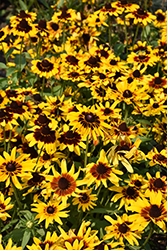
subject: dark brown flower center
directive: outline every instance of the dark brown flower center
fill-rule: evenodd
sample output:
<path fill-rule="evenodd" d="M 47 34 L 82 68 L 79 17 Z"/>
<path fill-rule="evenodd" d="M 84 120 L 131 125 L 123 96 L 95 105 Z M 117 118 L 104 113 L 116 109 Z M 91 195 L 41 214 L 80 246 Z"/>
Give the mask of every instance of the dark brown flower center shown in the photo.
<path fill-rule="evenodd" d="M 147 57 L 144 55 L 140 55 L 137 57 L 141 60 L 143 60 Z"/>
<path fill-rule="evenodd" d="M 102 243 L 95 247 L 95 250 L 104 250 L 106 243 L 102 242 Z M 109 247 L 109 249 L 110 249 L 110 248 Z"/>
<path fill-rule="evenodd" d="M 112 113 L 112 110 L 108 108 L 105 108 L 104 113 L 106 115 L 108 115 Z"/>
<path fill-rule="evenodd" d="M 85 118 L 87 122 L 94 122 L 95 121 L 94 116 L 92 113 L 89 113 L 85 115 Z"/>
<path fill-rule="evenodd" d="M 99 77 L 100 75 L 100 79 L 105 79 L 106 78 L 105 74 L 101 73 L 100 73 Z"/>
<path fill-rule="evenodd" d="M 130 83 L 133 82 L 133 78 L 131 77 L 130 76 L 127 80 L 129 84 Z M 124 92 L 125 92 L 125 91 L 124 90 Z M 123 92 L 123 94 L 124 94 L 124 93 Z"/>
<path fill-rule="evenodd" d="M 159 104 L 158 103 L 154 103 L 153 105 L 153 109 L 154 107 L 155 109 L 159 107 Z"/>
<path fill-rule="evenodd" d="M 50 25 L 53 30 L 56 31 L 59 29 L 59 25 L 56 23 L 52 22 L 51 25 Z"/>
<path fill-rule="evenodd" d="M 117 65 L 117 61 L 113 59 L 110 61 L 110 65 Z"/>
<path fill-rule="evenodd" d="M 128 98 L 132 97 L 132 92 L 129 90 L 125 90 L 123 93 L 123 97 Z"/>
<path fill-rule="evenodd" d="M 157 217 L 161 216 L 161 212 L 160 208 L 156 205 L 151 205 L 151 207 L 149 211 L 149 215 L 154 218 L 159 218 Z"/>
<path fill-rule="evenodd" d="M 69 185 L 69 181 L 64 177 L 61 177 L 58 182 L 58 184 L 59 188 L 63 190 L 68 189 Z"/>
<path fill-rule="evenodd" d="M 7 163 L 6 168 L 7 171 L 12 172 L 16 170 L 16 168 L 15 163 L 9 162 L 11 163 Z"/>
<path fill-rule="evenodd" d="M 41 61 L 43 62 L 37 62 L 37 66 L 40 71 L 47 72 L 51 71 L 53 68 L 53 64 L 46 59 L 45 59 L 43 60 Z"/>
<path fill-rule="evenodd" d="M 73 131 L 70 130 L 66 132 L 65 137 L 67 137 L 69 139 L 74 138 L 74 134 Z"/>
<path fill-rule="evenodd" d="M 142 184 L 141 181 L 137 180 L 134 182 L 135 186 L 139 187 L 143 185 Z"/>
<path fill-rule="evenodd" d="M 133 73 L 133 76 L 136 77 L 140 77 L 140 71 L 139 70 L 135 70 Z"/>
<path fill-rule="evenodd" d="M 160 178 L 156 178 L 158 179 L 154 180 L 153 185 L 157 188 L 163 188 L 165 184 L 164 183 Z"/>
<path fill-rule="evenodd" d="M 78 61 L 80 61 L 74 56 L 68 55 L 70 56 L 65 57 L 67 58 L 65 59 L 73 65 L 78 65 Z"/>
<path fill-rule="evenodd" d="M 23 19 L 25 18 L 32 17 L 28 14 L 26 14 L 24 10 L 21 10 L 19 15 L 17 16 Z"/>
<path fill-rule="evenodd" d="M 85 32 L 82 36 L 84 43 L 84 44 L 88 44 L 88 43 L 90 39 L 90 35 L 86 33 Z"/>
<path fill-rule="evenodd" d="M 156 77 L 154 80 L 154 82 L 156 85 L 160 85 L 162 83 L 162 79 L 160 77 Z"/>
<path fill-rule="evenodd" d="M 95 57 L 91 56 L 87 62 L 86 60 L 86 64 L 92 67 L 98 67 L 99 65 L 99 61 L 97 57 Z"/>
<path fill-rule="evenodd" d="M 140 8 L 137 10 L 137 14 L 140 16 L 142 16 L 146 14 L 147 13 L 143 10 L 145 9 Z"/>
<path fill-rule="evenodd" d="M 157 21 L 162 22 L 165 20 L 165 16 L 160 13 L 157 13 Z"/>
<path fill-rule="evenodd" d="M 107 168 L 106 167 L 103 163 L 99 163 L 96 168 L 96 171 L 101 175 L 105 174 L 107 172 Z"/>
<path fill-rule="evenodd" d="M 111 4 L 110 3 L 106 3 L 105 5 L 105 9 L 110 9 L 111 8 Z"/>
<path fill-rule="evenodd" d="M 120 124 L 118 128 L 119 130 L 124 131 L 126 131 L 124 132 L 128 131 L 128 128 L 125 122 L 124 122 Z"/>
<path fill-rule="evenodd" d="M 41 134 L 44 136 L 50 135 L 51 131 L 49 127 L 46 125 L 42 127 L 41 130 Z"/>
<path fill-rule="evenodd" d="M 43 18 L 43 20 L 40 20 L 38 23 L 38 28 L 42 30 L 45 29 L 46 29 L 46 22 Z"/>
<path fill-rule="evenodd" d="M 43 155 L 43 160 L 49 160 L 51 158 L 50 155 L 45 152 Z"/>
<path fill-rule="evenodd" d="M 37 120 L 37 123 L 40 125 L 45 125 L 49 123 L 50 121 L 46 116 L 45 114 L 40 114 Z"/>
<path fill-rule="evenodd" d="M 6 34 L 2 31 L 0 31 L 0 38 L 4 36 L 2 35 Z"/>
<path fill-rule="evenodd" d="M 27 20 L 23 19 L 18 23 L 17 28 L 17 30 L 20 31 L 25 31 L 23 32 L 28 33 L 31 29 L 32 31 L 32 27 L 28 24 Z"/>
<path fill-rule="evenodd" d="M 129 229 L 129 227 L 124 223 L 123 223 L 119 225 L 118 228 L 119 232 L 124 233 L 126 233 Z"/>
<path fill-rule="evenodd" d="M 160 154 L 157 155 L 157 160 L 160 161 L 164 161 L 165 160 L 165 156 L 164 156 Z"/>
<path fill-rule="evenodd" d="M 134 196 L 134 195 L 136 192 L 136 190 L 132 187 L 128 187 L 126 191 L 127 195 L 130 196 Z"/>
<path fill-rule="evenodd" d="M 53 214 L 55 210 L 52 206 L 48 206 L 50 207 L 47 207 L 47 213 L 52 214 Z"/>

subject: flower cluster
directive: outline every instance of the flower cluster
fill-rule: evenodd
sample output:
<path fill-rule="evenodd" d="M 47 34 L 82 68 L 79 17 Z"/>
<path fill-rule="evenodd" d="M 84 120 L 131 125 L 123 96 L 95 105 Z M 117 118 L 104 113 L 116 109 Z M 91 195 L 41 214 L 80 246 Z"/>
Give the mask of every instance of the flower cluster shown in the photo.
<path fill-rule="evenodd" d="M 0 92 L 0 217 L 1 233 L 4 239 L 0 244 L 2 250 L 26 248 L 36 250 L 73 250 L 115 249 L 120 250 L 140 245 L 143 249 L 154 230 L 158 233 L 166 233 L 167 211 L 167 56 L 167 13 L 160 8 L 152 13 L 147 5 L 140 5 L 124 0 L 104 3 L 94 0 L 90 4 L 85 1 L 77 1 L 80 9 L 69 1 L 64 1 L 48 7 L 45 18 L 41 18 L 34 5 L 34 11 L 20 10 L 16 16 L 10 17 L 10 23 L 0 30 L 0 48 L 7 63 L 0 63 L 5 73 L 5 77 L 0 78 L 2 85 Z M 16 239 L 14 232 L 22 234 L 21 239 Z M 19 246 L 12 246 L 12 241 Z"/>

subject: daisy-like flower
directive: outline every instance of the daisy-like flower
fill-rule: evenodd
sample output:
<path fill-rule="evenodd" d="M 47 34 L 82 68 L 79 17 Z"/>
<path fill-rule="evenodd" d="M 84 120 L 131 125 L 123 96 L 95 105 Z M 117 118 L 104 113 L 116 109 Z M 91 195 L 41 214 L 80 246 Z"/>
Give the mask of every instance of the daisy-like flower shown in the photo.
<path fill-rule="evenodd" d="M 56 151 L 57 133 L 58 132 L 52 129 L 47 125 L 46 125 L 39 127 L 40 126 L 35 126 L 29 130 L 33 130 L 33 132 L 26 135 L 26 139 L 29 143 L 29 147 L 31 147 L 35 145 L 36 144 L 39 149 L 45 149 L 48 154 L 53 153 Z"/>
<path fill-rule="evenodd" d="M 165 25 L 166 25 L 167 18 L 166 15 L 166 11 L 165 13 L 161 10 L 163 9 L 158 9 L 155 13 L 156 18 L 153 23 L 154 23 L 155 26 L 160 28 L 164 26 Z"/>
<path fill-rule="evenodd" d="M 155 147 L 145 156 L 151 161 L 149 161 L 149 165 L 152 166 L 156 165 L 157 164 L 161 165 L 167 168 L 167 149 L 162 149 L 161 151 L 157 151 L 159 150 Z"/>
<path fill-rule="evenodd" d="M 60 138 L 59 136 L 58 141 L 60 142 L 60 146 L 59 144 L 60 151 L 64 150 L 66 147 L 68 148 L 70 152 L 74 152 L 78 155 L 80 155 L 80 147 L 84 149 L 86 148 L 86 146 L 83 142 L 82 136 L 78 132 L 71 129 L 70 128 L 66 123 L 63 127 L 63 131 L 64 132 L 60 133 Z"/>
<path fill-rule="evenodd" d="M 23 154 L 16 158 L 16 147 L 14 147 L 11 152 L 11 155 L 4 151 L 3 153 L 4 159 L 1 155 L 0 158 L 0 178 L 1 182 L 6 182 L 6 186 L 7 188 L 10 184 L 12 182 L 18 189 L 22 189 L 22 185 L 20 183 L 18 179 L 18 177 L 23 177 L 25 176 L 29 177 L 32 175 L 27 173 L 33 170 L 34 164 L 32 161 L 33 160 L 28 160 L 28 156 L 30 155 L 24 154 Z"/>
<path fill-rule="evenodd" d="M 12 239 L 11 238 L 9 239 L 7 244 L 5 248 L 3 246 L 1 243 L 1 236 L 0 239 L 0 250 L 22 250 L 22 247 L 17 247 L 16 245 L 12 246 L 13 242 L 12 244 Z"/>
<path fill-rule="evenodd" d="M 117 241 L 118 239 L 120 243 L 124 245 L 125 240 L 129 242 L 129 244 L 134 245 L 139 245 L 137 238 L 138 240 L 139 238 L 140 240 L 142 231 L 140 226 L 138 225 L 140 224 L 135 223 L 130 214 L 130 216 L 126 215 L 128 214 L 123 214 L 121 217 L 117 215 L 117 220 L 112 219 L 110 216 L 106 215 L 103 217 L 112 224 L 111 225 L 106 227 L 105 228 L 105 229 L 107 233 L 108 234 L 104 235 L 103 239 L 106 240 L 110 239 L 114 237 Z"/>
<path fill-rule="evenodd" d="M 87 210 L 93 209 L 94 205 L 95 206 L 97 205 L 93 202 L 96 201 L 98 199 L 96 195 L 94 194 L 90 194 L 92 193 L 92 189 L 83 189 L 82 192 L 78 193 L 79 197 L 75 197 L 72 201 L 74 206 L 75 205 L 78 205 L 78 211 L 81 207 L 84 213 Z"/>
<path fill-rule="evenodd" d="M 162 192 L 161 193 L 166 199 L 167 195 L 167 183 L 166 176 L 161 176 L 159 170 L 157 173 L 156 171 L 155 177 L 152 177 L 148 172 L 146 173 L 148 181 L 147 182 L 144 186 L 145 191 L 144 195 L 147 197 L 150 197 L 151 193 L 153 192 L 157 194 L 158 192 Z"/>
<path fill-rule="evenodd" d="M 165 232 L 166 232 L 166 227 L 165 222 L 167 222 L 167 201 L 164 201 L 164 200 L 160 191 L 157 193 L 153 193 L 155 192 L 150 193 L 150 195 L 149 200 L 148 200 L 144 198 L 142 199 L 138 199 L 137 202 L 135 202 L 127 209 L 134 212 L 136 212 L 136 214 L 131 215 L 134 221 L 136 221 L 136 223 L 141 225 L 144 228 L 142 229 L 146 228 L 149 223 L 152 222 L 158 226 Z"/>
<path fill-rule="evenodd" d="M 137 105 L 140 100 L 146 100 L 150 97 L 149 96 L 146 92 L 146 90 L 145 86 L 139 88 L 138 83 L 136 80 L 131 80 L 133 81 L 129 83 L 127 79 L 123 80 L 125 81 L 119 81 L 116 85 L 117 90 L 112 90 L 107 94 L 113 99 L 121 101 L 119 102 L 123 101 L 129 105 L 134 103 L 135 104 Z"/>
<path fill-rule="evenodd" d="M 23 181 L 22 189 L 28 188 L 27 192 L 22 195 L 25 196 L 30 193 L 38 192 L 40 189 L 45 183 L 46 182 L 45 177 L 45 172 L 44 174 L 36 171 L 32 171 L 34 172 L 31 172 L 32 177 L 28 179 L 26 178 L 25 180 L 23 177 L 22 181 Z"/>
<path fill-rule="evenodd" d="M 128 55 L 127 62 L 128 63 L 132 63 L 134 65 L 142 65 L 140 66 L 144 65 L 144 67 L 152 66 L 156 64 L 157 61 L 158 63 L 159 57 L 160 56 L 156 56 L 154 52 L 153 54 L 153 50 L 152 52 L 148 54 L 144 51 L 143 53 L 140 52 L 139 54 L 132 52 Z"/>
<path fill-rule="evenodd" d="M 77 179 L 79 175 L 80 169 L 78 172 L 74 173 L 75 169 L 74 168 L 74 163 L 72 166 L 70 170 L 71 171 L 67 171 L 67 166 L 66 161 L 64 158 L 61 163 L 61 174 L 57 172 L 54 168 L 52 168 L 54 176 L 55 177 L 49 176 L 47 176 L 46 179 L 49 180 L 49 184 L 47 184 L 47 192 L 54 192 L 54 194 L 56 197 L 57 198 L 61 198 L 63 202 L 63 204 L 66 204 L 67 200 L 70 196 L 77 196 L 75 192 L 77 191 L 78 193 L 79 189 L 77 187 L 80 183 L 79 179 L 78 181 Z"/>
<path fill-rule="evenodd" d="M 167 88 L 167 81 L 166 77 L 160 77 L 158 72 L 157 72 L 153 75 L 155 76 L 150 76 L 150 79 L 147 83 L 148 87 L 148 91 L 151 93 L 153 91 L 158 89 L 158 91 L 161 87 L 161 89 L 163 88 Z"/>
<path fill-rule="evenodd" d="M 131 140 L 127 138 L 127 142 L 126 140 L 121 140 L 119 143 L 119 145 L 115 145 L 110 148 L 107 153 L 108 155 L 108 159 L 110 159 L 110 161 L 114 166 L 118 166 L 120 162 L 123 165 L 128 172 L 133 173 L 134 170 L 133 169 L 131 163 L 135 162 L 139 162 L 144 159 L 145 159 L 145 154 L 140 150 L 138 150 L 139 144 L 140 146 L 141 141 L 138 137 L 133 145 L 131 141 Z"/>
<path fill-rule="evenodd" d="M 116 17 L 120 15 L 123 12 L 121 8 L 119 8 L 119 6 L 115 3 L 117 2 L 113 2 L 111 3 L 107 3 L 103 6 L 104 7 L 100 9 L 99 12 L 103 12 L 110 15 L 111 16 L 116 16 Z"/>
<path fill-rule="evenodd" d="M 104 150 L 101 150 L 99 159 L 98 159 L 96 163 L 91 163 L 87 165 L 85 169 L 86 173 L 86 175 L 84 179 L 82 180 L 84 181 L 88 184 L 86 185 L 89 186 L 94 183 L 96 184 L 96 189 L 100 186 L 101 182 L 107 189 L 107 180 L 108 180 L 113 183 L 113 184 L 118 186 L 118 185 L 120 178 L 117 177 L 117 175 L 121 175 L 122 173 L 121 171 L 116 169 L 110 165 L 107 158 Z"/>
<path fill-rule="evenodd" d="M 51 232 L 47 231 L 46 236 L 44 241 L 42 241 L 36 237 L 33 237 L 33 239 L 34 243 L 31 246 L 27 245 L 26 247 L 30 250 L 46 250 L 52 247 L 58 239 L 58 237 L 55 231 L 54 231 L 52 235 L 51 236 Z"/>
<path fill-rule="evenodd" d="M 31 211 L 38 213 L 35 218 L 35 219 L 39 219 L 39 220 L 38 224 L 45 220 L 45 228 L 47 229 L 49 225 L 49 224 L 53 224 L 53 221 L 55 221 L 59 224 L 61 225 L 63 224 L 61 220 L 61 218 L 67 218 L 68 216 L 68 214 L 66 214 L 70 211 L 61 211 L 66 208 L 67 208 L 69 204 L 65 205 L 61 203 L 60 205 L 60 202 L 62 201 L 54 199 L 56 200 L 49 200 L 49 202 L 45 203 L 38 200 L 38 203 L 33 203 L 32 206 L 36 207 L 31 209 Z"/>
<path fill-rule="evenodd" d="M 81 107 L 82 106 L 77 105 L 78 112 L 70 112 L 67 117 L 69 119 L 70 123 L 70 125 L 72 125 L 74 129 L 76 129 L 82 134 L 84 138 L 87 138 L 92 139 L 92 137 L 94 141 L 97 141 L 97 137 L 102 136 L 100 137 L 104 138 L 104 134 L 107 133 L 108 128 L 109 129 L 111 129 L 110 125 L 104 122 L 105 118 L 101 111 L 95 109 L 95 105 L 90 108 L 85 106 Z"/>
<path fill-rule="evenodd" d="M 51 60 L 47 58 L 43 59 L 42 61 L 38 60 L 33 60 L 31 63 L 34 65 L 31 68 L 31 69 L 33 73 L 37 73 L 39 76 L 40 77 L 44 77 L 48 79 L 49 78 L 57 74 L 58 73 L 58 69 L 56 63 L 54 61 L 53 56 Z"/>
<path fill-rule="evenodd" d="M 133 22 L 135 25 L 139 23 L 141 25 L 145 26 L 149 23 L 153 22 L 156 18 L 156 17 L 149 12 L 144 10 L 144 9 L 139 7 L 139 8 L 132 12 L 127 14 L 126 17 L 128 19 L 133 19 Z"/>
<path fill-rule="evenodd" d="M 11 22 L 11 32 L 12 32 L 14 36 L 28 37 L 35 36 L 37 32 L 37 31 L 34 24 L 32 24 L 29 20 L 25 19 L 18 19 L 13 22 Z"/>
<path fill-rule="evenodd" d="M 147 180 L 141 175 L 136 174 L 132 174 L 129 176 L 130 180 L 131 181 L 126 181 L 126 180 L 124 181 L 128 183 L 128 186 L 131 186 L 138 190 L 140 190 L 142 193 L 144 189 L 145 190 L 145 188 L 144 188 L 146 183 L 147 183 Z"/>
<path fill-rule="evenodd" d="M 113 186 L 109 188 L 108 189 L 112 191 L 119 192 L 113 196 L 111 200 L 111 201 L 116 202 L 120 199 L 121 199 L 119 206 L 118 210 L 119 209 L 121 209 L 124 205 L 125 207 L 126 212 L 128 209 L 129 204 L 130 204 L 134 201 L 136 201 L 140 198 L 138 197 L 142 197 L 142 193 L 134 187 L 130 186 L 123 186 L 121 187 Z"/>
<path fill-rule="evenodd" d="M 98 232 L 99 231 L 91 230 L 91 227 L 87 227 L 90 225 L 90 222 L 87 222 L 83 221 L 78 230 L 74 229 L 70 229 L 67 233 L 59 226 L 59 229 L 61 233 L 60 237 L 61 241 L 59 240 L 56 242 L 52 249 L 53 250 L 59 249 L 62 250 L 67 250 L 71 249 L 84 250 L 88 249 L 91 250 L 95 249 L 95 248 L 100 242 L 97 236 L 96 236 Z"/>
<path fill-rule="evenodd" d="M 166 115 L 164 118 L 163 116 L 161 121 L 158 119 L 156 119 L 156 123 L 155 121 L 153 128 L 153 132 L 155 133 L 155 140 L 159 143 L 163 143 L 161 144 L 166 145 L 167 137 L 167 120 Z"/>
<path fill-rule="evenodd" d="M 5 200 L 4 194 L 0 192 L 0 220 L 1 218 L 4 222 L 7 218 L 7 217 L 11 217 L 6 211 L 11 209 L 14 205 L 10 204 L 9 204 L 11 200 L 11 197 L 9 197 Z"/>

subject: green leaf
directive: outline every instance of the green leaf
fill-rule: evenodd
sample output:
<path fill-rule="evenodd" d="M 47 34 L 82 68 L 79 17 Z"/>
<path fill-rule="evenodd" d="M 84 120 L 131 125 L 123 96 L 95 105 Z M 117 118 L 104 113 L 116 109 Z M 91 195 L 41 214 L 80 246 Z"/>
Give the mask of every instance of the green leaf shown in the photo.
<path fill-rule="evenodd" d="M 12 241 L 17 242 L 21 241 L 22 237 L 23 237 L 24 231 L 23 229 L 14 229 L 4 237 L 4 241 L 10 239 L 8 238 L 12 238 Z"/>
<path fill-rule="evenodd" d="M 7 59 L 10 55 L 11 55 L 15 48 L 13 47 L 11 48 L 10 48 L 6 54 Z"/>
<path fill-rule="evenodd" d="M 10 228 L 12 225 L 17 223 L 18 221 L 18 219 L 16 219 L 11 221 L 6 225 L 5 225 L 1 231 L 2 232 L 3 232 Z"/>
<path fill-rule="evenodd" d="M 119 213 L 119 210 L 114 209 L 113 211 L 113 209 L 99 208 L 94 208 L 94 209 L 89 212 L 91 213 L 95 213 L 106 214 L 111 213 L 109 214 Z"/>
<path fill-rule="evenodd" d="M 59 0 L 59 2 L 57 6 L 59 8 L 63 5 L 65 0 Z"/>
<path fill-rule="evenodd" d="M 23 210 L 19 212 L 24 215 L 24 217 L 28 220 L 32 220 L 32 218 L 34 218 L 33 214 L 28 210 Z"/>
<path fill-rule="evenodd" d="M 40 0 L 40 1 L 46 8 L 50 8 L 49 7 L 48 3 L 44 0 Z"/>
<path fill-rule="evenodd" d="M 24 233 L 21 246 L 22 248 L 23 249 L 24 249 L 28 242 L 29 242 L 31 234 L 31 231 L 30 230 L 26 230 Z"/>
<path fill-rule="evenodd" d="M 26 60 L 24 54 L 22 54 L 21 57 L 21 71 L 22 71 L 26 64 Z M 20 68 L 20 54 L 16 54 L 14 61 L 18 68 L 19 66 Z"/>
<path fill-rule="evenodd" d="M 8 68 L 4 63 L 0 62 L 0 68 L 3 69 L 7 69 Z"/>
<path fill-rule="evenodd" d="M 21 10 L 25 10 L 24 11 L 28 10 L 28 8 L 26 4 L 21 0 L 19 0 L 19 2 Z"/>
<path fill-rule="evenodd" d="M 13 67 L 8 68 L 6 74 L 7 77 L 11 75 L 17 70 L 16 67 L 12 66 Z"/>
<path fill-rule="evenodd" d="M 151 122 L 147 120 L 143 119 L 137 119 L 136 121 L 142 124 L 146 124 L 152 126 Z"/>

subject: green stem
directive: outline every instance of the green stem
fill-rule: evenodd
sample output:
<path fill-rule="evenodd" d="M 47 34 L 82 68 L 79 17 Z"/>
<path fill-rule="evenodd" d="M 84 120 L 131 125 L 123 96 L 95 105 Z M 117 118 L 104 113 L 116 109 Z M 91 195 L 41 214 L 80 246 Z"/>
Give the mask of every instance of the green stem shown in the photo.
<path fill-rule="evenodd" d="M 151 228 L 148 236 L 143 244 L 140 249 L 144 249 L 145 246 L 149 240 L 152 234 L 154 229 L 154 225 L 152 221 L 151 223 Z"/>
<path fill-rule="evenodd" d="M 124 104 L 124 108 L 125 114 L 124 118 L 125 122 L 127 122 L 128 114 L 128 108 L 125 102 Z"/>
<path fill-rule="evenodd" d="M 89 142 L 88 137 L 87 135 L 86 144 L 86 149 L 84 161 L 84 167 L 86 167 L 87 163 L 87 158 L 88 150 Z"/>
<path fill-rule="evenodd" d="M 139 24 L 138 22 L 137 26 L 134 38 L 132 46 L 133 51 L 134 50 L 134 46 L 138 33 L 139 28 Z"/>
<path fill-rule="evenodd" d="M 43 77 L 42 83 L 42 87 L 41 94 L 43 100 L 43 95 L 45 84 L 45 77 Z"/>
<path fill-rule="evenodd" d="M 21 72 L 21 60 L 22 50 L 23 46 L 24 36 L 22 38 L 20 51 L 19 62 L 19 69 Z"/>
<path fill-rule="evenodd" d="M 44 147 L 44 143 L 43 146 L 42 146 L 38 155 L 37 161 L 36 162 L 36 166 L 38 162 L 41 154 Z"/>
<path fill-rule="evenodd" d="M 126 23 L 125 14 L 124 15 L 124 26 L 125 32 L 126 46 L 126 50 L 128 56 L 128 42 L 127 29 Z"/>
<path fill-rule="evenodd" d="M 14 193 L 18 206 L 21 211 L 22 208 L 22 203 L 20 202 L 17 190 L 14 184 L 13 183 L 12 181 L 11 184 L 12 182 L 12 186 Z"/>
<path fill-rule="evenodd" d="M 109 45 L 111 48 L 111 17 L 109 16 L 108 18 L 109 28 L 108 32 L 109 38 Z"/>
<path fill-rule="evenodd" d="M 65 23 L 63 26 L 63 51 L 65 51 Z"/>
<path fill-rule="evenodd" d="M 6 151 L 6 134 L 5 127 L 3 127 L 3 131 L 4 139 L 4 151 Z"/>
<path fill-rule="evenodd" d="M 7 147 L 7 151 L 9 154 L 10 144 L 12 132 L 12 130 L 10 130 L 9 137 L 9 139 Z"/>
<path fill-rule="evenodd" d="M 144 1 L 145 5 L 145 11 L 147 11 L 147 0 Z"/>

